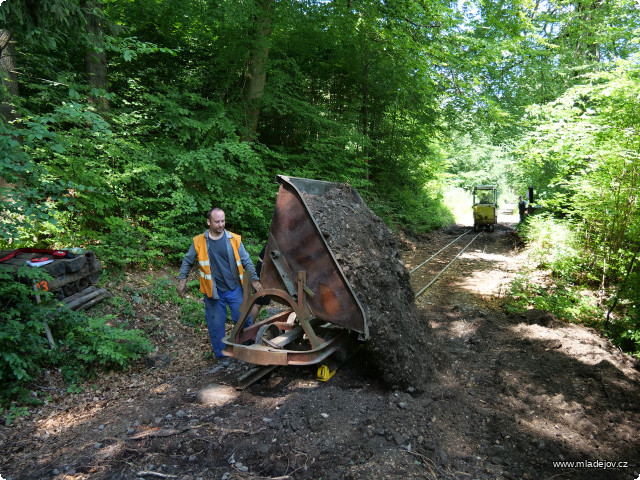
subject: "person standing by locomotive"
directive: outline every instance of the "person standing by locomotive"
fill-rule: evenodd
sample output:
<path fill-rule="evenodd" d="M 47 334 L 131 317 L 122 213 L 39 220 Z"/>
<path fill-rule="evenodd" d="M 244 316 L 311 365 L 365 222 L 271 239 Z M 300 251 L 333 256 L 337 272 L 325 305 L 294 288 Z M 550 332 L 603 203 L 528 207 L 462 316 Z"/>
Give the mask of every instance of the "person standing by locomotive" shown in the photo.
<path fill-rule="evenodd" d="M 519 198 L 518 207 L 520 222 L 521 224 L 524 220 L 525 216 L 527 212 L 527 204 L 522 195 Z"/>
<path fill-rule="evenodd" d="M 224 347 L 222 340 L 225 335 L 225 325 L 228 307 L 234 324 L 238 321 L 243 298 L 242 282 L 246 271 L 256 291 L 263 290 L 254 266 L 241 240 L 241 236 L 225 230 L 225 212 L 219 208 L 213 208 L 208 212 L 207 219 L 208 230 L 193 238 L 193 243 L 183 259 L 178 278 L 177 291 L 182 298 L 186 298 L 186 286 L 188 273 L 197 261 L 200 271 L 200 290 L 203 294 L 205 306 L 205 315 L 211 344 L 216 357 L 220 360 L 226 358 L 222 351 Z M 253 320 L 249 317 L 245 325 L 251 325 Z"/>

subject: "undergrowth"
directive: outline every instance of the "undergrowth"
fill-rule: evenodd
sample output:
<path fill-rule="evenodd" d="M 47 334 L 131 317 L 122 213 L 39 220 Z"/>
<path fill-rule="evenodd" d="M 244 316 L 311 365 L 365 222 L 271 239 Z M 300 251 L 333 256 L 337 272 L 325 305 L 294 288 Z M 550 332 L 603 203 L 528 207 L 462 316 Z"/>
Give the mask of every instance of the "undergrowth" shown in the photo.
<path fill-rule="evenodd" d="M 114 316 L 92 317 L 83 312 L 73 311 L 56 301 L 49 292 L 38 291 L 39 303 L 35 301 L 36 293 L 31 286 L 33 281 L 49 277 L 45 273 L 24 267 L 18 270 L 21 281 L 15 281 L 11 273 L 0 271 L 0 373 L 0 407 L 8 423 L 25 411 L 15 403 L 39 403 L 38 399 L 31 394 L 31 386 L 46 369 L 58 369 L 70 385 L 77 384 L 101 371 L 112 369 L 127 369 L 133 361 L 152 351 L 152 345 L 142 331 L 114 325 Z M 47 327 L 51 334 L 51 341 L 48 340 Z"/>
<path fill-rule="evenodd" d="M 625 352 L 640 358 L 640 317 L 635 305 L 627 301 L 615 302 L 611 300 L 596 301 L 597 296 L 602 293 L 592 277 L 585 275 L 585 260 L 589 255 L 569 221 L 558 220 L 548 216 L 528 217 L 524 225 L 520 226 L 519 234 L 528 245 L 530 267 L 515 279 L 511 286 L 506 307 L 510 313 L 519 313 L 532 308 L 551 312 L 560 320 L 581 324 L 594 328 L 610 339 Z M 544 285 L 534 280 L 536 270 L 548 272 Z"/>
<path fill-rule="evenodd" d="M 507 310 L 511 313 L 517 313 L 533 308 L 552 312 L 558 319 L 571 322 L 580 322 L 594 325 L 603 314 L 593 303 L 592 298 L 577 290 L 575 286 L 555 278 L 551 285 L 545 286 L 530 281 L 526 273 L 521 273 L 512 284 Z"/>

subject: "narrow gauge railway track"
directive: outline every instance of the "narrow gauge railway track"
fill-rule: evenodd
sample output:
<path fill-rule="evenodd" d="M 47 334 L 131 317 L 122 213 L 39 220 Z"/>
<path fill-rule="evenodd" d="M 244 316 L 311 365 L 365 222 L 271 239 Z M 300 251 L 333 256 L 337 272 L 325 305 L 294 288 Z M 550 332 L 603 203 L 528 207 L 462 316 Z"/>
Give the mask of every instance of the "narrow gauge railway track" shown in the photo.
<path fill-rule="evenodd" d="M 410 270 L 411 282 L 415 292 L 416 299 L 426 291 L 478 238 L 483 233 L 481 232 L 469 237 L 466 235 L 473 232 L 472 228 L 466 230 L 461 234 L 432 254 L 425 260 Z"/>

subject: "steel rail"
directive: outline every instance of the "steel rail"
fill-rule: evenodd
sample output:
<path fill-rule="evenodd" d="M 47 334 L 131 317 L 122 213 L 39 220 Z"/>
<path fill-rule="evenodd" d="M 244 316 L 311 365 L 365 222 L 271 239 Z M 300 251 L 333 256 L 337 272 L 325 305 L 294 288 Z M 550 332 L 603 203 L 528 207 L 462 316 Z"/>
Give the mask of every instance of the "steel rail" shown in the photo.
<path fill-rule="evenodd" d="M 430 282 L 417 293 L 415 295 L 414 299 L 416 299 L 426 291 L 450 266 L 483 232 L 480 232 L 447 264 Z"/>
<path fill-rule="evenodd" d="M 435 257 L 440 253 L 458 240 L 463 236 L 470 232 L 471 230 L 469 229 L 461 235 L 442 248 L 437 252 L 434 254 L 429 258 L 413 269 L 409 272 L 411 274 L 423 266 Z"/>
<path fill-rule="evenodd" d="M 243 390 L 259 380 L 278 367 L 278 365 L 268 365 L 266 366 L 261 366 L 255 367 L 239 377 L 238 378 L 238 383 L 235 389 Z"/>

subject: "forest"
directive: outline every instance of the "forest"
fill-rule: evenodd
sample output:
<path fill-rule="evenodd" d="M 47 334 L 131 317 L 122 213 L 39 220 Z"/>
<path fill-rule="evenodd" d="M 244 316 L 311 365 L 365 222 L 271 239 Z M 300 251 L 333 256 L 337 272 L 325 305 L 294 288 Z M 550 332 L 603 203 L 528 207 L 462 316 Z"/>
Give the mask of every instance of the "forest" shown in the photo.
<path fill-rule="evenodd" d="M 521 278 L 511 293 L 513 310 L 530 304 L 596 328 L 631 355 L 640 356 L 640 215 L 640 7 L 635 0 L 134 0 L 7 0 L 0 2 L 0 224 L 0 249 L 81 247 L 95 251 L 110 276 L 132 269 L 166 266 L 176 270 L 194 235 L 205 229 L 205 213 L 214 205 L 226 210 L 228 230 L 242 233 L 250 253 L 255 256 L 266 239 L 277 189 L 275 174 L 350 183 L 393 231 L 417 236 L 455 223 L 455 210 L 470 205 L 470 191 L 474 184 L 498 184 L 501 204 L 512 203 L 533 186 L 537 213 L 517 228 L 524 242 L 537 246 L 539 268 L 552 271 L 553 283 L 543 290 Z M 31 292 L 0 272 L 0 381 L 5 386 L 2 403 L 18 395 L 44 364 L 64 365 L 72 383 L 95 363 L 122 367 L 151 347 L 135 330 L 108 330 L 105 318 L 86 323 L 78 313 L 64 318 L 55 309 L 34 311 Z M 37 319 L 43 317 L 63 331 L 74 359 L 47 351 Z M 84 340 L 103 336 L 109 337 L 105 344 Z"/>

